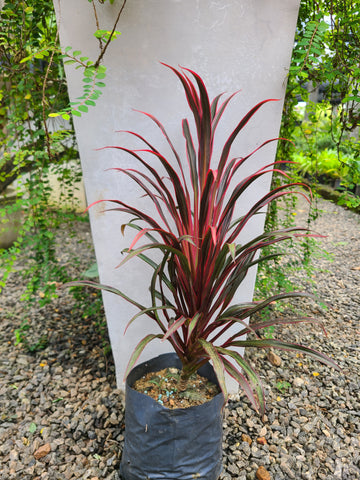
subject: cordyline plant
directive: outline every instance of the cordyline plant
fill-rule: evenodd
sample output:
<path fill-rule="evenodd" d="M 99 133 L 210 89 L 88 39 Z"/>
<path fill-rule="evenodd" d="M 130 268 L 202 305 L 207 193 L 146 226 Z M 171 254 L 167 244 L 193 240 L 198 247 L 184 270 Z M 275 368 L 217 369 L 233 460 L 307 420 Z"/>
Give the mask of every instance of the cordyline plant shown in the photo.
<path fill-rule="evenodd" d="M 308 235 L 307 229 L 295 227 L 264 233 L 242 245 L 235 242 L 250 220 L 270 203 L 282 196 L 294 193 L 290 188 L 301 184 L 291 183 L 276 188 L 262 197 L 241 218 L 234 218 L 235 207 L 251 184 L 264 175 L 270 175 L 275 172 L 287 177 L 286 173 L 277 168 L 279 162 L 269 164 L 232 186 L 238 169 L 265 145 L 278 139 L 269 140 L 244 157 L 230 158 L 230 150 L 235 139 L 255 113 L 272 98 L 260 102 L 245 115 L 225 142 L 216 165 L 212 168 L 212 156 L 215 131 L 223 113 L 234 94 L 221 103 L 219 95 L 210 103 L 206 88 L 199 75 L 188 69 L 177 70 L 167 65 L 175 74 L 182 84 L 196 127 L 195 142 L 187 119 L 182 120 L 182 130 L 186 143 L 187 171 L 161 123 L 150 114 L 145 113 L 160 129 L 175 156 L 173 162 L 166 158 L 150 143 L 136 132 L 126 132 L 141 140 L 145 147 L 139 150 L 133 150 L 118 146 L 113 147 L 132 156 L 144 167 L 144 171 L 119 168 L 114 169 L 137 183 L 152 202 L 157 219 L 120 200 L 102 200 L 116 204 L 113 209 L 136 217 L 124 226 L 136 229 L 137 233 L 120 266 L 137 256 L 153 268 L 150 290 L 151 306 L 145 307 L 115 288 L 87 281 L 71 283 L 93 286 L 119 295 L 137 307 L 140 311 L 129 321 L 128 326 L 141 315 L 145 314 L 156 322 L 162 333 L 146 335 L 136 347 L 128 364 L 126 375 L 135 364 L 144 348 L 154 339 L 168 340 L 182 362 L 182 370 L 178 388 L 185 390 L 188 378 L 210 359 L 226 399 L 225 371 L 237 380 L 257 411 L 264 412 L 264 395 L 258 375 L 237 349 L 241 347 L 276 348 L 305 353 L 335 368 L 336 364 L 328 357 L 307 347 L 278 340 L 261 338 L 257 332 L 272 325 L 295 324 L 301 322 L 316 322 L 314 318 L 276 319 L 257 322 L 248 327 L 246 319 L 275 301 L 309 295 L 301 292 L 282 293 L 263 300 L 237 304 L 232 303 L 235 294 L 252 266 L 272 259 L 275 255 L 259 257 L 262 248 L 291 238 Z M 152 164 L 151 160 L 144 160 L 144 154 L 149 154 L 159 160 L 164 170 L 163 176 Z M 155 262 L 146 254 L 151 250 L 160 250 L 162 254 L 160 263 Z M 147 238 L 148 243 L 138 246 L 138 240 Z M 255 339 L 245 339 L 248 333 L 255 333 Z M 234 324 L 239 327 L 234 334 Z"/>

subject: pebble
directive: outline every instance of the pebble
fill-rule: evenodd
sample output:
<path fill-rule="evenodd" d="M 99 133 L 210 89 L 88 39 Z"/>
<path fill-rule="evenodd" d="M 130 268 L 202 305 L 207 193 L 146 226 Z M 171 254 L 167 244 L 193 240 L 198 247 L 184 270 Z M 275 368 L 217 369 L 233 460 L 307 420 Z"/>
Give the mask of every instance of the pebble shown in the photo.
<path fill-rule="evenodd" d="M 313 228 L 328 236 L 323 243 L 333 262 L 324 257 L 316 258 L 315 291 L 332 306 L 322 314 L 312 303 L 302 300 L 295 304 L 297 309 L 304 308 L 308 316 L 316 316 L 322 320 L 328 334 L 327 339 L 319 328 L 304 323 L 300 329 L 293 325 L 282 328 L 282 339 L 296 343 L 303 343 L 332 357 L 343 367 L 343 373 L 339 373 L 304 356 L 297 357 L 289 352 L 277 352 L 282 364 L 276 368 L 267 359 L 268 352 L 249 350 L 245 356 L 259 373 L 267 396 L 267 409 L 264 421 L 253 410 L 243 393 L 231 396 L 226 409 L 223 445 L 223 469 L 220 480 L 360 479 L 360 381 L 360 341 L 354 333 L 359 327 L 360 270 L 352 270 L 360 251 L 360 229 L 359 216 L 319 199 L 319 204 L 324 213 L 317 221 Z M 27 311 L 34 338 L 47 334 L 48 343 L 45 349 L 30 354 L 20 346 L 14 346 L 14 331 L 22 322 L 25 306 L 19 302 L 23 286 L 21 275 L 15 272 L 10 275 L 8 285 L 1 294 L 0 325 L 0 356 L 3 360 L 0 366 L 0 460 L 4 480 L 119 480 L 119 467 L 124 437 L 124 400 L 122 392 L 116 388 L 114 367 L 111 355 L 105 355 L 101 346 L 107 339 L 105 332 L 101 339 L 93 318 L 82 319 L 69 292 L 59 291 L 59 297 L 43 308 L 34 305 Z M 95 259 L 89 245 L 89 228 L 81 224 L 76 238 L 62 237 L 58 254 L 64 263 L 70 265 L 72 278 L 77 278 Z M 312 290 L 308 280 L 299 272 L 302 288 Z M 291 384 L 280 393 L 275 386 L 281 381 Z M 79 257 L 79 266 L 72 260 Z"/>
<path fill-rule="evenodd" d="M 247 442 L 251 447 L 252 441 L 252 440 L 249 435 L 245 434 L 242 434 L 241 437 L 242 441 L 245 442 Z"/>
<path fill-rule="evenodd" d="M 264 468 L 266 467 L 261 466 L 257 469 L 256 474 L 256 478 L 259 480 L 271 480 L 271 476 L 269 472 Z"/>
<path fill-rule="evenodd" d="M 45 444 L 39 448 L 34 452 L 34 456 L 36 460 L 39 460 L 47 455 L 51 452 L 51 448 L 50 444 Z"/>
<path fill-rule="evenodd" d="M 282 362 L 281 357 L 273 352 L 274 351 L 269 351 L 267 357 L 269 361 L 272 365 L 277 367 L 281 366 Z"/>
<path fill-rule="evenodd" d="M 298 377 L 293 380 L 293 386 L 298 388 L 303 386 L 305 384 L 305 380 L 299 377 Z"/>

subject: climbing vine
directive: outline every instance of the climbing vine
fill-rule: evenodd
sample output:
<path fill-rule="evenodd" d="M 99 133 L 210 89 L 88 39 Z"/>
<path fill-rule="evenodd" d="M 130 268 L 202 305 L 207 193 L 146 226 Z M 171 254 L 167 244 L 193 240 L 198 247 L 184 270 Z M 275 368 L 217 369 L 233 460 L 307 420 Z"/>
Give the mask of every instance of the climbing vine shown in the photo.
<path fill-rule="evenodd" d="M 360 144 L 359 139 L 360 107 L 360 10 L 358 2 L 350 0 L 301 0 L 291 65 L 289 71 L 280 136 L 295 142 L 279 142 L 277 156 L 279 160 L 296 160 L 297 149 L 305 152 L 315 163 L 323 148 L 334 149 L 341 160 L 341 152 L 347 152 L 347 164 L 340 165 L 338 175 L 342 179 L 344 191 L 344 203 L 349 207 L 359 202 L 351 190 L 355 182 L 360 183 Z M 313 238 L 303 242 L 301 250 L 287 264 L 281 263 L 272 265 L 269 271 L 259 271 L 257 286 L 259 290 L 280 290 L 291 288 L 290 278 L 291 272 L 305 265 L 310 277 L 313 272 L 312 259 L 317 255 L 327 255 Z M 286 202 L 273 202 L 268 211 L 266 226 L 268 230 L 289 226 L 293 223 L 296 204 L 291 201 Z M 309 227 L 318 214 L 315 198 L 314 205 L 309 214 Z M 320 113 L 325 121 L 319 136 L 319 121 Z M 305 111 L 299 113 L 299 102 L 303 102 Z M 302 180 L 293 168 L 294 180 Z M 316 194 L 316 177 L 311 184 Z M 281 180 L 274 177 L 274 186 Z M 346 177 L 342 175 L 344 169 L 347 173 Z"/>
<path fill-rule="evenodd" d="M 55 230 L 65 223 L 74 221 L 75 215 L 55 206 L 52 198 L 51 177 L 55 176 L 61 186 L 60 204 L 73 203 L 74 191 L 82 178 L 78 161 L 73 161 L 78 157 L 76 141 L 71 117 L 86 114 L 89 108 L 95 107 L 105 86 L 106 68 L 104 61 L 109 43 L 119 37 L 120 33 L 116 28 L 126 4 L 124 0 L 116 13 L 112 29 L 104 31 L 99 23 L 98 10 L 105 1 L 83 0 L 84 8 L 91 8 L 94 15 L 96 29 L 94 34 L 99 44 L 98 58 L 93 58 L 71 46 L 61 49 L 53 4 L 52 0 L 29 0 L 25 2 L 5 0 L 0 15 L 0 176 L 0 194 L 8 195 L 9 187 L 18 194 L 15 205 L 0 206 L 0 223 L 8 222 L 8 214 L 17 210 L 22 212 L 24 219 L 18 238 L 12 247 L 0 250 L 0 290 L 4 287 L 16 259 L 26 252 L 28 261 L 23 273 L 29 280 L 23 297 L 28 303 L 37 300 L 42 305 L 50 301 L 56 291 L 56 281 L 65 280 L 67 273 L 56 257 L 55 246 Z M 83 94 L 72 103 L 69 102 L 63 63 L 69 63 L 83 71 Z"/>

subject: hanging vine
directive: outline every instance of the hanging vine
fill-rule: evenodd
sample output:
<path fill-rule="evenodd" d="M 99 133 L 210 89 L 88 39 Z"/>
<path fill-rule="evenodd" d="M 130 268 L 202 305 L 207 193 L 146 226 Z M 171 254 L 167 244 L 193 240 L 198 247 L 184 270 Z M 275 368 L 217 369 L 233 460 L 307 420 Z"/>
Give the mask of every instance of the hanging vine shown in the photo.
<path fill-rule="evenodd" d="M 26 251 L 29 261 L 23 273 L 29 282 L 22 298 L 30 303 L 36 299 L 42 304 L 49 302 L 55 293 L 55 282 L 66 278 L 66 270 L 59 263 L 55 253 L 55 242 L 54 229 L 75 218 L 58 208 L 54 208 L 51 198 L 50 173 L 56 176 L 61 185 L 64 202 L 73 196 L 73 190 L 81 179 L 80 166 L 66 167 L 66 162 L 78 157 L 76 141 L 72 123 L 72 116 L 80 116 L 88 112 L 89 107 L 95 107 L 105 85 L 106 69 L 104 62 L 109 44 L 121 34 L 116 29 L 126 4 L 124 0 L 116 14 L 114 24 L 110 30 L 100 29 L 98 9 L 104 7 L 97 4 L 97 0 L 84 1 L 84 8 L 91 8 L 94 14 L 95 35 L 99 43 L 99 54 L 94 60 L 70 46 L 61 51 L 55 14 L 52 0 L 29 0 L 25 3 L 5 0 L 0 16 L 0 101 L 0 194 L 6 193 L 11 186 L 18 194 L 16 205 L 0 207 L 0 223 L 7 222 L 6 213 L 18 210 L 24 213 L 24 222 L 17 240 L 11 248 L 0 250 L 0 290 L 4 286 L 16 259 Z M 69 101 L 63 63 L 70 63 L 83 70 L 83 94 L 71 105 Z"/>
<path fill-rule="evenodd" d="M 289 72 L 280 136 L 294 141 L 298 149 L 305 151 L 315 163 L 323 145 L 336 149 L 339 159 L 342 152 L 347 152 L 349 160 L 347 165 L 339 164 L 339 177 L 345 167 L 348 176 L 342 180 L 347 187 L 354 187 L 354 182 L 360 183 L 360 147 L 358 130 L 360 121 L 360 10 L 358 2 L 350 0 L 337 1 L 333 0 L 302 0 L 301 3 L 291 64 Z M 282 263 L 273 265 L 269 271 L 259 271 L 257 287 L 261 290 L 280 290 L 291 288 L 289 279 L 292 270 L 296 270 L 300 264 L 306 266 L 310 278 L 313 271 L 312 258 L 317 255 L 325 254 L 313 239 L 303 242 L 301 253 L 286 265 Z M 296 205 L 291 202 L 283 203 L 274 203 L 270 206 L 267 217 L 266 230 L 292 225 Z M 278 160 L 296 160 L 297 149 L 291 142 L 279 142 L 277 156 Z M 349 206 L 356 205 L 360 202 L 355 195 L 346 191 L 343 202 Z M 314 205 L 309 214 L 309 226 L 318 214 L 315 200 Z M 318 90 L 321 90 L 320 105 L 313 104 L 310 100 Z M 306 105 L 306 123 L 298 108 L 300 102 Z M 319 118 L 321 112 L 326 126 L 319 132 Z M 303 143 L 299 142 L 299 131 L 303 136 Z M 293 174 L 296 180 L 297 171 L 293 170 Z M 274 185 L 281 180 L 274 178 Z"/>

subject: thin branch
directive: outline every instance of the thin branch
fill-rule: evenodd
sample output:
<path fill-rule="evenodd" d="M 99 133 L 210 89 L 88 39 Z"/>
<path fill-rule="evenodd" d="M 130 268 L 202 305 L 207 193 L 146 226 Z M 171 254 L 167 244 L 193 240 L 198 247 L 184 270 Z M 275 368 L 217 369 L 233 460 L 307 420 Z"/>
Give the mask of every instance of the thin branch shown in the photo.
<path fill-rule="evenodd" d="M 115 31 L 120 18 L 123 11 L 125 7 L 127 0 L 124 0 L 121 8 L 119 12 L 112 30 L 110 35 L 105 45 L 102 50 L 102 51 L 94 65 L 95 69 L 96 68 L 99 66 L 102 59 L 111 41 Z"/>
<path fill-rule="evenodd" d="M 92 2 L 94 13 L 96 25 L 97 30 L 100 30 L 100 26 L 98 17 L 96 7 L 94 1 L 95 0 L 92 0 Z M 102 52 L 104 47 L 103 44 L 102 39 L 98 37 L 99 43 L 100 52 Z"/>
<path fill-rule="evenodd" d="M 45 109 L 46 105 L 46 91 L 47 81 L 49 74 L 53 61 L 55 50 L 53 50 L 50 57 L 48 65 L 46 70 L 42 88 L 42 114 L 44 129 L 45 130 L 46 148 L 50 162 L 52 158 L 51 147 L 51 141 L 49 131 L 47 125 L 47 118 Z M 59 35 L 59 29 L 56 34 L 55 41 L 55 46 L 57 42 Z"/>

